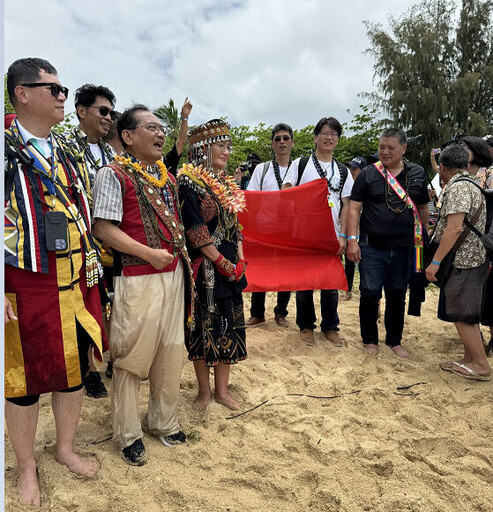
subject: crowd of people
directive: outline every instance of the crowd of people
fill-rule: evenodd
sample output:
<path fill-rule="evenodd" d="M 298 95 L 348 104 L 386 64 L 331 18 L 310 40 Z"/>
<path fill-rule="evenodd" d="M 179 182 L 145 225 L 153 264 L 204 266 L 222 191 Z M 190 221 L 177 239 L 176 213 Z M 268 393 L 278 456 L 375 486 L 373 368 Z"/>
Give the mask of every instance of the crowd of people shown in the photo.
<path fill-rule="evenodd" d="M 242 405 L 229 391 L 230 366 L 247 358 L 246 330 L 265 323 L 265 293 L 252 293 L 250 318 L 245 322 L 242 292 L 247 284 L 243 237 L 237 215 L 247 207 L 242 185 L 251 191 L 280 191 L 323 178 L 327 183 L 327 199 L 338 244 L 337 256 L 345 257 L 350 284 L 357 264 L 360 275 L 360 330 L 365 352 L 375 355 L 379 348 L 378 318 L 380 301 L 385 291 L 385 342 L 398 357 L 409 357 L 401 345 L 407 288 L 412 274 L 420 274 L 433 283 L 452 248 L 455 256 L 447 282 L 441 288 L 438 318 L 455 324 L 464 345 L 464 358 L 440 364 L 442 370 L 480 381 L 491 380 L 491 371 L 478 324 L 493 326 L 493 290 L 491 264 L 481 240 L 469 225 L 483 233 L 487 225 L 487 205 L 481 189 L 493 186 L 492 142 L 465 136 L 439 153 L 437 167 L 443 186 L 438 202 L 439 216 L 433 236 L 437 249 L 428 265 L 424 264 L 428 237 L 429 181 L 423 168 L 406 160 L 406 133 L 399 128 L 389 128 L 380 135 L 377 161 L 370 165 L 359 155 L 346 165 L 334 156 L 343 129 L 335 117 L 322 117 L 314 127 L 314 152 L 293 161 L 290 156 L 295 141 L 292 128 L 284 122 L 272 128 L 273 159 L 263 163 L 257 159 L 247 186 L 240 173 L 230 177 L 225 169 L 233 149 L 229 125 L 218 118 L 188 129 L 192 104 L 186 99 L 182 108 L 179 138 L 170 152 L 163 157 L 165 131 L 160 121 L 145 105 L 135 104 L 119 115 L 114 93 L 105 87 L 85 83 L 74 94 L 78 127 L 60 136 L 52 128 L 63 120 L 68 89 L 61 85 L 56 69 L 46 60 L 30 57 L 13 62 L 7 73 L 7 89 L 16 114 L 5 120 L 5 417 L 18 468 L 18 491 L 22 503 L 41 505 L 34 449 L 40 394 L 51 393 L 57 436 L 55 459 L 77 475 L 89 477 L 98 472 L 97 464 L 74 453 L 73 445 L 84 392 L 95 399 L 108 396 L 94 361 L 109 351 L 113 436 L 126 463 L 139 466 L 147 461 L 143 432 L 156 437 L 166 446 L 187 442 L 177 417 L 184 345 L 197 377 L 196 407 L 203 411 L 213 399 L 233 411 Z M 323 338 L 334 346 L 343 347 L 338 310 L 339 290 L 321 290 L 321 329 Z M 315 346 L 316 315 L 312 290 L 296 290 L 296 323 L 303 343 Z M 289 327 L 288 308 L 291 292 L 278 292 L 274 316 L 280 328 Z M 148 414 L 139 419 L 140 381 L 150 380 Z M 177 168 L 188 137 L 187 164 Z M 351 299 L 351 286 L 344 298 Z"/>

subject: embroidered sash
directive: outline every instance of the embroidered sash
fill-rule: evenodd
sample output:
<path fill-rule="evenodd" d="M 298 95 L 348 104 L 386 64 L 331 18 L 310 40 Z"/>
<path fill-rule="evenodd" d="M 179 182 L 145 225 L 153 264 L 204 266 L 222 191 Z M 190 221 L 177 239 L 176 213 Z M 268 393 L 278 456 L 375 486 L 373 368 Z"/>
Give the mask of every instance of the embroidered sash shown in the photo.
<path fill-rule="evenodd" d="M 412 211 L 414 219 L 414 230 L 415 272 L 423 272 L 423 225 L 420 218 L 418 210 L 416 206 L 410 197 L 391 173 L 387 172 L 381 161 L 379 161 L 374 164 L 375 167 L 395 193 L 406 205 Z"/>

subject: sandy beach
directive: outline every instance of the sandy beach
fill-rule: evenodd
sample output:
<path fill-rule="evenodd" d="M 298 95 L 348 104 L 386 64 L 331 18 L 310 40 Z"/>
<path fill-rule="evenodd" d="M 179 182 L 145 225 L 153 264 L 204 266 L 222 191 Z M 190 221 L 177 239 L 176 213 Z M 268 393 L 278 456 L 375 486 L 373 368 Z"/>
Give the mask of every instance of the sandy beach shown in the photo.
<path fill-rule="evenodd" d="M 149 462 L 143 467 L 127 466 L 111 439 L 110 398 L 96 400 L 85 397 L 76 443 L 78 452 L 96 456 L 102 467 L 94 479 L 79 479 L 54 460 L 55 429 L 48 396 L 43 396 L 35 447 L 42 492 L 42 511 L 100 512 L 151 512 L 338 511 L 493 512 L 493 382 L 472 382 L 438 369 L 439 361 L 456 359 L 463 349 L 454 326 L 436 320 L 437 288 L 429 288 L 421 317 L 406 316 L 403 344 L 412 356 L 407 360 L 400 359 L 382 345 L 378 357 L 364 354 L 359 335 L 358 307 L 359 293 L 355 290 L 352 301 L 340 302 L 341 333 L 346 345 L 335 349 L 316 331 L 317 347 L 309 348 L 300 340 L 294 320 L 295 308 L 294 293 L 289 304 L 290 329 L 280 329 L 273 320 L 274 293 L 267 294 L 267 324 L 247 331 L 248 360 L 232 368 L 231 390 L 244 404 L 240 412 L 260 406 L 239 416 L 213 401 L 204 413 L 193 409 L 196 387 L 192 364 L 185 359 L 182 379 L 181 424 L 189 439 L 187 444 L 166 449 L 157 438 L 144 436 Z M 5 511 L 31 510 L 21 506 L 17 498 L 15 460 L 8 438 L 5 445 Z M 145 414 L 149 383 L 141 384 L 141 415 Z M 250 296 L 245 293 L 245 314 L 248 319 Z M 320 294 L 314 293 L 318 310 Z"/>

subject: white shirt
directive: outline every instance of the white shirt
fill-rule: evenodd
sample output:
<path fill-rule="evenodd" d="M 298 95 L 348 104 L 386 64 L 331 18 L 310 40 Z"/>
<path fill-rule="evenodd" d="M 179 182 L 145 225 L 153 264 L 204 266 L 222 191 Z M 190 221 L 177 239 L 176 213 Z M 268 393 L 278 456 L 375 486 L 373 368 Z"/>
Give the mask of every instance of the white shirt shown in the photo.
<path fill-rule="evenodd" d="M 51 157 L 52 153 L 52 148 L 49 140 L 44 138 L 37 137 L 27 130 L 20 122 L 17 117 L 16 121 L 22 140 L 26 143 L 30 141 L 31 139 L 35 139 L 36 143 L 42 151 L 46 159 L 47 158 Z"/>
<path fill-rule="evenodd" d="M 98 162 L 101 166 L 103 163 L 103 154 L 99 144 L 95 143 L 88 143 L 91 152 L 96 162 L 100 161 Z"/>
<path fill-rule="evenodd" d="M 263 181 L 261 189 L 261 184 L 264 167 L 264 162 L 257 165 L 253 173 L 247 188 L 247 190 L 252 191 L 279 191 L 279 187 L 275 175 L 273 165 L 271 160 Z M 284 178 L 287 176 L 288 167 L 283 167 L 279 166 L 280 177 L 282 183 Z"/>
<path fill-rule="evenodd" d="M 340 212 L 341 208 L 340 199 L 350 197 L 352 188 L 354 181 L 349 171 L 343 187 L 342 192 L 332 192 L 328 186 L 328 199 L 332 214 L 334 227 L 337 237 L 340 233 Z M 300 181 L 300 185 L 307 183 L 320 178 L 312 159 L 310 156 Z M 321 166 L 327 170 L 327 176 L 333 185 L 340 183 L 341 174 L 338 165 L 334 162 L 333 171 L 334 169 L 334 177 L 331 176 L 332 170 L 332 162 L 326 162 L 319 160 Z M 298 177 L 298 169 L 300 158 L 298 158 L 291 165 L 283 184 L 289 183 L 295 187 Z"/>

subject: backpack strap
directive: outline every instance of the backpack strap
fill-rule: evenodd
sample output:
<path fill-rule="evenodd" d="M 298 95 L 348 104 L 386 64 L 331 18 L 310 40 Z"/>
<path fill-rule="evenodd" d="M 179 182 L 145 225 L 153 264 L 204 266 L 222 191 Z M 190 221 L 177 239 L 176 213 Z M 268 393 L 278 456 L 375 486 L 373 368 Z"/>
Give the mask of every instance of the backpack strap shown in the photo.
<path fill-rule="evenodd" d="M 260 182 L 260 191 L 262 191 L 263 187 L 263 183 L 268 170 L 269 166 L 271 162 L 269 161 L 265 162 L 264 162 L 262 174 Z"/>
<path fill-rule="evenodd" d="M 341 199 L 342 192 L 347 178 L 348 176 L 348 169 L 346 165 L 342 163 L 341 163 L 336 159 L 334 157 L 334 160 L 340 170 L 341 177 L 340 178 L 341 182 L 340 186 L 339 197 Z"/>
<path fill-rule="evenodd" d="M 297 186 L 299 185 L 303 175 L 305 169 L 309 159 L 309 157 L 304 156 L 300 158 L 300 159 L 298 167 L 298 175 L 296 185 Z"/>

